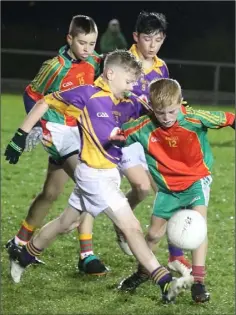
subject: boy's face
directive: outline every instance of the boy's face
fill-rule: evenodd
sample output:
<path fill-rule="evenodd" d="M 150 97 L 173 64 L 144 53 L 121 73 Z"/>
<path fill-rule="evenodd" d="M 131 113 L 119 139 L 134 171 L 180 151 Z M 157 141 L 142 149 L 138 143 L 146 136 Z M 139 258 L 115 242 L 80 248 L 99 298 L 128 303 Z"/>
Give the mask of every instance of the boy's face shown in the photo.
<path fill-rule="evenodd" d="M 117 99 L 123 99 L 127 91 L 132 91 L 133 87 L 137 80 L 138 79 L 135 73 L 132 69 L 127 70 L 119 66 L 111 66 L 111 67 L 107 69 L 107 77 L 109 86 L 112 92 Z"/>
<path fill-rule="evenodd" d="M 79 33 L 74 37 L 70 36 L 72 35 L 67 35 L 67 41 L 71 51 L 74 55 L 76 59 L 79 59 L 84 60 L 90 56 L 93 52 L 96 44 L 98 34 L 96 33 L 89 33 L 87 34 L 83 33 Z"/>
<path fill-rule="evenodd" d="M 165 108 L 160 109 L 154 107 L 153 112 L 154 110 L 154 114 L 161 126 L 165 128 L 169 128 L 173 126 L 175 123 L 177 119 L 177 116 L 179 112 L 181 107 L 181 103 L 176 102 L 172 102 L 174 103 Z"/>
<path fill-rule="evenodd" d="M 156 32 L 151 34 L 147 34 L 141 33 L 139 34 L 135 32 L 133 33 L 133 37 L 135 41 L 137 44 L 138 49 L 144 57 L 144 58 L 149 59 L 147 58 L 152 58 L 157 55 L 164 41 L 165 37 L 165 35 L 161 32 Z"/>

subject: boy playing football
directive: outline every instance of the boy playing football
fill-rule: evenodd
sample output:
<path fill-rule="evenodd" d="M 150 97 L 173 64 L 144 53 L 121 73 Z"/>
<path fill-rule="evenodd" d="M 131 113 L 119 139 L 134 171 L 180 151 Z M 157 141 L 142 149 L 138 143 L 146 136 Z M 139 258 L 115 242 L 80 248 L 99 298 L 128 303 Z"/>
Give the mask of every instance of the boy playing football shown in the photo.
<path fill-rule="evenodd" d="M 153 207 L 153 213 L 146 239 L 149 248 L 153 249 L 165 233 L 166 222 L 175 212 L 182 208 L 194 209 L 207 219 L 207 208 L 210 195 L 210 185 L 212 181 L 211 173 L 213 158 L 207 136 L 208 128 L 217 129 L 229 126 L 235 128 L 235 114 L 227 112 L 215 112 L 186 108 L 181 105 L 182 101 L 181 87 L 177 81 L 165 78 L 154 81 L 150 86 L 150 101 L 153 110 L 152 114 L 143 116 L 136 120 L 125 124 L 122 128 L 128 145 L 138 141 L 143 146 L 150 172 L 158 188 L 158 192 Z M 194 283 L 191 288 L 192 297 L 194 301 L 203 303 L 209 300 L 210 296 L 204 285 L 205 271 L 205 263 L 207 248 L 207 238 L 198 248 L 192 252 L 192 274 L 194 278 Z M 137 272 L 121 282 L 120 290 L 133 290 L 149 278 L 149 274 L 140 264 Z"/>
<path fill-rule="evenodd" d="M 149 96 L 149 84 L 153 79 L 162 78 L 168 78 L 169 74 L 167 66 L 163 60 L 157 57 L 157 55 L 161 48 L 166 36 L 167 26 L 167 22 L 165 17 L 162 13 L 141 11 L 137 19 L 135 29 L 133 36 L 135 42 L 130 49 L 130 52 L 137 57 L 136 58 L 142 62 L 143 72 L 141 76 L 133 88 L 133 93 L 146 102 L 148 102 Z M 148 195 L 150 188 L 150 179 L 143 149 L 140 144 L 136 142 L 122 149 L 123 156 L 119 166 L 122 172 L 127 178 L 131 185 L 131 189 L 126 195 L 132 210 Z M 173 270 L 178 272 L 183 275 L 191 274 L 191 265 L 184 256 L 183 251 L 168 243 L 169 254 L 168 267 Z M 117 236 L 118 242 L 121 248 L 126 254 L 130 255 L 132 254 L 125 239 L 121 233 L 117 229 Z M 151 181 L 154 191 L 156 191 L 156 187 L 152 180 Z M 141 106 L 137 102 L 136 98 L 130 97 L 136 102 L 137 106 Z M 142 106 L 142 113 L 146 113 L 145 112 Z"/>
<path fill-rule="evenodd" d="M 7 245 L 10 261 L 15 247 L 26 244 L 30 239 L 36 229 L 41 226 L 44 219 L 53 203 L 63 191 L 66 182 L 71 178 L 74 180 L 74 171 L 76 166 L 80 143 L 80 137 L 77 126 L 77 119 L 68 115 L 62 115 L 54 110 L 49 109 L 28 135 L 25 150 L 30 151 L 38 142 L 42 141 L 44 148 L 49 154 L 48 170 L 42 191 L 37 196 L 31 204 L 27 215 L 15 237 L 9 241 Z M 67 45 L 62 47 L 59 51 L 58 56 L 44 62 L 38 73 L 34 79 L 26 88 L 24 95 L 24 103 L 27 114 L 31 110 L 35 103 L 46 95 L 59 90 L 65 90 L 76 86 L 93 83 L 95 77 L 99 75 L 101 58 L 94 50 L 98 34 L 97 26 L 92 18 L 84 15 L 78 15 L 73 17 L 69 27 L 69 31 L 67 37 Z M 78 231 L 79 233 L 78 237 L 80 242 L 80 257 L 78 266 L 80 270 L 90 274 L 105 274 L 107 270 L 104 264 L 93 254 L 92 241 L 93 218 L 88 213 Z"/>

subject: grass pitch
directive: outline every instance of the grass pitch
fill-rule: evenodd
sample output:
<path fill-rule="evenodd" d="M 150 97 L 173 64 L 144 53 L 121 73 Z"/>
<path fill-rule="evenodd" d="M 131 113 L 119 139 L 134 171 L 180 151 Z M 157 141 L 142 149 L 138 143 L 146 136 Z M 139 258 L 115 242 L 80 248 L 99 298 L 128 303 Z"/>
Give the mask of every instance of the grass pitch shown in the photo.
<path fill-rule="evenodd" d="M 1 190 L 2 194 L 1 247 L 1 269 L 2 275 L 1 314 L 56 314 L 131 315 L 152 314 L 169 315 L 196 314 L 200 315 L 221 314 L 235 314 L 235 288 L 234 284 L 235 264 L 235 252 L 234 229 L 235 215 L 234 211 L 235 173 L 235 138 L 233 129 L 209 130 L 209 136 L 215 160 L 211 198 L 209 206 L 209 247 L 207 259 L 207 272 L 206 285 L 211 294 L 211 302 L 204 305 L 197 305 L 192 303 L 189 291 L 182 293 L 177 300 L 175 305 L 163 306 L 160 301 L 160 291 L 151 282 L 143 284 L 134 294 L 118 293 L 115 286 L 125 277 L 135 270 L 136 264 L 134 258 L 125 256 L 120 250 L 116 242 L 112 224 L 105 215 L 101 215 L 95 220 L 94 235 L 94 251 L 110 267 L 111 271 L 107 276 L 98 278 L 79 274 L 76 268 L 78 257 L 78 244 L 76 238 L 76 232 L 61 237 L 43 253 L 42 259 L 46 262 L 46 266 L 30 267 L 25 273 L 20 284 L 13 284 L 9 276 L 8 257 L 4 246 L 7 241 L 14 236 L 27 212 L 28 207 L 31 201 L 40 190 L 45 177 L 47 162 L 47 155 L 40 145 L 32 152 L 23 154 L 18 165 L 11 165 L 4 161 L 3 153 L 7 144 L 24 117 L 24 110 L 22 101 L 20 96 L 2 95 L 1 103 L 2 109 L 2 183 Z M 152 210 L 153 195 L 150 195 L 136 210 L 136 214 L 141 223 L 146 232 Z M 48 216 L 46 221 L 56 217 L 66 206 L 68 197 L 73 188 L 73 182 L 68 182 L 63 195 L 55 203 Z M 165 239 L 160 245 L 158 257 L 161 263 L 166 264 L 168 255 Z M 234 111 L 233 107 L 222 107 L 216 109 Z M 124 191 L 129 188 L 125 180 L 122 185 Z M 210 110 L 217 107 L 205 107 Z"/>

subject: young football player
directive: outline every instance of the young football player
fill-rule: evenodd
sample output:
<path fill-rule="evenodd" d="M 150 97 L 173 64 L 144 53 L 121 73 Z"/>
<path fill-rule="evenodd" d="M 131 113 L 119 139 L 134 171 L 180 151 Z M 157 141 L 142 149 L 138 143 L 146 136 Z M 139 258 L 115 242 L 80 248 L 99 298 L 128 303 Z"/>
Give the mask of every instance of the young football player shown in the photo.
<path fill-rule="evenodd" d="M 143 146 L 150 172 L 158 188 L 158 192 L 154 203 L 151 221 L 146 238 L 149 248 L 153 249 L 155 244 L 159 242 L 165 233 L 166 222 L 175 212 L 182 208 L 193 209 L 199 212 L 207 220 L 207 210 L 210 194 L 210 187 L 212 180 L 211 173 L 213 158 L 207 136 L 208 128 L 217 129 L 229 126 L 235 128 L 235 113 L 198 110 L 182 107 L 182 99 L 181 88 L 178 82 L 171 79 L 164 78 L 155 80 L 150 86 L 150 100 L 153 110 L 152 114 L 143 116 L 137 120 L 125 124 L 122 129 L 128 145 L 138 141 Z M 207 238 L 196 250 L 192 251 L 192 274 L 194 278 L 194 283 L 191 288 L 192 299 L 197 302 L 206 302 L 211 298 L 205 287 L 204 280 L 206 272 L 205 265 L 207 246 Z M 120 283 L 120 290 L 133 290 L 149 278 L 149 274 L 140 264 L 137 272 Z"/>
<path fill-rule="evenodd" d="M 143 236 L 140 225 L 133 213 L 126 198 L 120 189 L 120 176 L 117 166 L 120 160 L 122 153 L 120 148 L 110 140 L 120 127 L 113 114 L 114 108 L 124 107 L 120 119 L 125 121 L 133 116 L 134 108 L 132 101 L 123 99 L 124 93 L 132 89 L 133 85 L 141 73 L 141 65 L 130 52 L 120 50 L 107 55 L 104 65 L 103 77 L 94 86 L 90 85 L 80 86 L 70 90 L 51 94 L 38 101 L 16 133 L 6 150 L 5 154 L 7 159 L 17 162 L 25 146 L 25 140 L 32 127 L 48 108 L 57 108 L 61 113 L 65 113 L 79 119 L 79 128 L 82 139 L 80 158 L 75 171 L 76 186 L 69 199 L 69 205 L 59 217 L 47 224 L 24 246 L 15 251 L 15 261 L 13 261 L 12 276 L 14 281 L 19 282 L 22 273 L 42 252 L 59 235 L 70 231 L 82 222 L 84 213 L 88 212 L 95 217 L 103 211 L 122 232 L 125 236 L 134 255 L 137 259 L 148 271 L 154 282 L 161 287 L 163 301 L 167 303 L 173 301 L 179 292 L 186 286 L 190 286 L 193 280 L 191 275 L 173 280 L 169 271 L 159 264 L 152 252 L 148 247 Z"/>
<path fill-rule="evenodd" d="M 31 204 L 27 215 L 15 237 L 8 242 L 7 246 L 10 260 L 12 259 L 12 253 L 16 245 L 23 245 L 28 242 L 36 229 L 42 225 L 44 219 L 53 203 L 63 191 L 65 184 L 69 178 L 74 178 L 74 172 L 76 165 L 78 152 L 80 144 L 80 136 L 78 131 L 76 119 L 68 115 L 62 115 L 54 110 L 49 109 L 28 135 L 26 143 L 26 151 L 30 151 L 38 142 L 42 141 L 44 148 L 49 154 L 48 170 L 42 191 L 37 196 Z M 79 85 L 90 84 L 94 83 L 94 78 L 99 75 L 101 58 L 94 50 L 98 34 L 97 26 L 92 18 L 84 15 L 78 15 L 73 17 L 69 27 L 69 31 L 67 37 L 67 45 L 61 48 L 57 56 L 44 62 L 38 73 L 31 83 L 27 86 L 24 95 L 24 102 L 27 113 L 31 110 L 35 103 L 46 95 L 55 91 L 61 90 L 62 91 Z M 105 274 L 107 270 L 104 264 L 93 254 L 92 237 L 93 219 L 91 215 L 87 214 L 84 221 L 79 228 L 80 257 L 78 266 L 80 270 L 90 274 Z"/>
<path fill-rule="evenodd" d="M 148 102 L 149 96 L 149 85 L 152 80 L 158 78 L 168 78 L 169 74 L 168 69 L 164 61 L 157 57 L 157 55 L 166 37 L 167 23 L 165 16 L 160 13 L 142 11 L 138 16 L 133 37 L 136 44 L 132 45 L 130 52 L 136 56 L 136 58 L 142 62 L 143 72 L 140 78 L 133 88 L 133 93 L 146 102 Z M 123 149 L 123 155 L 120 167 L 121 171 L 127 178 L 130 183 L 132 189 L 126 195 L 132 210 L 148 195 L 150 188 L 150 178 L 143 149 L 139 143 L 135 143 Z M 184 256 L 183 251 L 168 243 L 169 254 L 168 267 L 173 270 L 178 272 L 183 275 L 191 274 L 191 265 Z M 132 254 L 124 237 L 116 228 L 118 243 L 123 251 L 128 255 L 132 255 Z M 151 179 L 152 186 L 156 192 L 156 187 Z"/>

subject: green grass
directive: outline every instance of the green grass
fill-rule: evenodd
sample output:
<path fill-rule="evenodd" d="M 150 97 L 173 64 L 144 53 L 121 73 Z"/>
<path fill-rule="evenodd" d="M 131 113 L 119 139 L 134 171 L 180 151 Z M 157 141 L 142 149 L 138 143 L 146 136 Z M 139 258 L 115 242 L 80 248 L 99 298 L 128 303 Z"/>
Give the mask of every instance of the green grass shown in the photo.
<path fill-rule="evenodd" d="M 2 95 L 2 214 L 2 253 L 1 257 L 2 285 L 2 314 L 97 314 L 105 315 L 112 314 L 158 314 L 162 315 L 169 314 L 235 314 L 234 259 L 234 198 L 235 185 L 234 178 L 235 159 L 234 150 L 234 131 L 230 128 L 223 129 L 218 131 L 209 131 L 209 137 L 215 158 L 211 199 L 209 207 L 209 248 L 207 260 L 207 287 L 211 293 L 211 303 L 204 305 L 195 305 L 191 303 L 190 292 L 184 292 L 178 299 L 175 305 L 163 306 L 160 301 L 160 291 L 151 283 L 147 283 L 140 287 L 134 295 L 118 293 L 115 287 L 121 279 L 131 273 L 135 268 L 136 264 L 134 258 L 123 255 L 115 240 L 115 234 L 111 223 L 104 215 L 100 215 L 95 221 L 94 234 L 94 250 L 112 270 L 107 277 L 95 278 L 81 275 L 77 272 L 76 267 L 78 256 L 78 246 L 75 232 L 61 237 L 49 248 L 45 252 L 42 258 L 48 264 L 40 267 L 31 267 L 25 273 L 20 284 L 13 284 L 9 276 L 8 258 L 4 245 L 17 231 L 31 201 L 41 188 L 45 177 L 47 162 L 47 156 L 40 145 L 31 153 L 24 153 L 17 165 L 10 165 L 4 161 L 3 154 L 5 147 L 24 116 L 23 104 L 20 96 Z M 136 214 L 142 225 L 145 232 L 146 230 L 152 209 L 153 195 L 152 195 L 136 209 Z M 68 182 L 65 192 L 54 205 L 46 221 L 56 217 L 66 206 L 68 197 L 73 188 L 73 184 Z M 165 265 L 167 261 L 166 239 L 162 241 L 158 256 L 160 261 Z M 129 188 L 125 181 L 122 186 L 125 191 Z M 233 108 L 220 107 L 221 109 L 234 111 Z"/>

